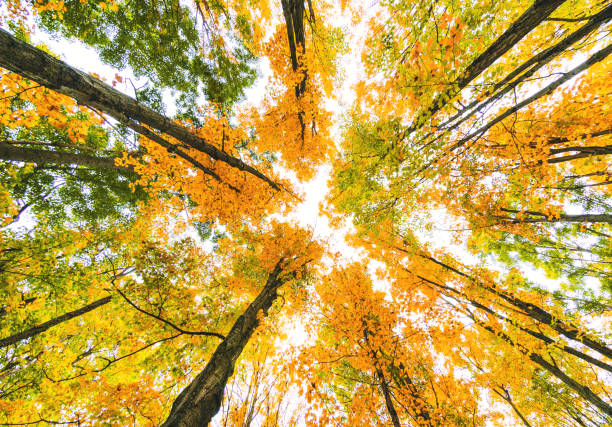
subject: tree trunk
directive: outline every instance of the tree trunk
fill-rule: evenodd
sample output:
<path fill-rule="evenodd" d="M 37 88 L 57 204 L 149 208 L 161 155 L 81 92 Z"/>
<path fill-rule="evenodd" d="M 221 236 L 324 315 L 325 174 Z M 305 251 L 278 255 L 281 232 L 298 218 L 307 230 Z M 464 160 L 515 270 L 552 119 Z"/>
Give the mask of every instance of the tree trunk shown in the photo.
<path fill-rule="evenodd" d="M 65 314 L 43 323 L 27 330 L 2 339 L 0 339 L 0 348 L 15 344 L 21 341 L 32 337 L 44 332 L 52 327 L 69 320 L 87 313 L 111 301 L 111 296 L 107 296 L 76 310 Z"/>
<path fill-rule="evenodd" d="M 486 306 L 470 298 L 465 294 L 449 286 L 444 285 L 415 274 L 418 278 L 443 291 L 449 292 L 462 298 L 473 306 L 501 320 L 510 325 L 515 327 L 531 336 L 540 340 L 547 344 L 551 344 L 567 353 L 579 358 L 587 362 L 595 365 L 611 373 L 612 373 L 612 366 L 587 354 L 565 344 L 561 345 L 551 338 L 540 332 L 537 332 L 522 326 L 517 322 L 498 313 Z"/>
<path fill-rule="evenodd" d="M 500 297 L 522 311 L 524 315 L 528 316 L 537 321 L 547 325 L 562 335 L 585 345 L 605 356 L 612 359 L 612 350 L 603 342 L 594 337 L 589 336 L 573 325 L 556 318 L 545 310 L 533 304 L 525 302 L 516 297 L 498 289 L 494 286 L 490 286 L 480 282 L 471 276 L 452 267 L 429 256 L 424 255 L 420 255 L 422 258 L 430 260 L 438 265 L 466 278 L 485 290 Z"/>
<path fill-rule="evenodd" d="M 22 147 L 0 142 L 0 160 L 17 161 L 29 163 L 44 164 L 78 165 L 96 169 L 112 169 L 123 172 L 128 172 L 132 171 L 130 168 L 116 165 L 114 157 L 100 157 L 84 154 L 78 154 L 66 152 L 35 149 Z"/>
<path fill-rule="evenodd" d="M 606 414 L 612 417 L 612 406 L 604 401 L 589 388 L 579 383 L 567 375 L 558 367 L 548 362 L 540 355 L 531 351 L 521 344 L 515 341 L 502 331 L 496 330 L 491 326 L 478 319 L 468 310 L 468 314 L 475 324 L 503 340 L 519 350 L 523 354 L 527 356 L 530 360 L 549 372 L 560 380 L 571 389 L 583 398 L 598 408 Z M 446 289 L 449 289 L 461 296 L 464 295 L 451 288 L 446 287 L 424 278 L 420 276 L 416 276 L 423 280 L 436 286 L 440 286 Z M 447 267 L 453 271 L 458 272 L 451 267 Z M 463 272 L 458 274 L 466 276 Z M 472 302 L 467 298 L 467 302 Z M 441 264 L 439 261 L 435 263 Z"/>
<path fill-rule="evenodd" d="M 285 282 L 280 278 L 282 259 L 277 264 L 268 277 L 266 284 L 260 293 L 241 316 L 237 320 L 223 342 L 219 345 L 203 370 L 196 377 L 179 395 L 173 404 L 168 418 L 161 427 L 198 427 L 207 426 L 219 410 L 223 399 L 224 389 L 228 380 L 233 373 L 235 364 L 258 324 L 257 315 L 261 311 L 265 316 L 277 297 L 277 290 Z"/>
<path fill-rule="evenodd" d="M 368 332 L 367 326 L 364 321 L 364 334 L 363 334 L 365 342 L 372 357 L 372 362 L 375 368 L 375 371 L 379 381 L 384 398 L 386 407 L 394 427 L 401 427 L 399 417 L 393 403 L 392 396 L 386 378 L 377 358 L 377 353 L 371 346 L 368 336 L 369 330 Z"/>
<path fill-rule="evenodd" d="M 543 21 L 566 0 L 536 0 L 532 6 L 528 9 L 500 36 L 485 51 L 472 61 L 460 77 L 443 92 L 436 97 L 429 108 L 418 115 L 416 119 L 405 133 L 411 133 L 424 125 L 426 121 L 439 111 L 465 87 L 508 51 L 526 35 Z"/>
<path fill-rule="evenodd" d="M 171 136 L 187 145 L 208 155 L 213 159 L 223 162 L 235 168 L 249 173 L 266 182 L 276 190 L 281 189 L 278 185 L 262 173 L 238 159 L 227 154 L 183 126 L 143 105 L 126 95 L 99 80 L 84 73 L 40 50 L 16 38 L 4 30 L 0 28 L 0 66 L 74 99 L 79 103 L 94 108 L 111 116 L 123 123 L 133 121 L 139 122 Z"/>
<path fill-rule="evenodd" d="M 394 427 L 402 427 L 396 410 L 393 404 L 391 393 L 389 389 L 387 381 L 381 368 L 377 366 L 376 373 L 378 377 L 381 384 L 381 389 L 383 393 L 386 407 L 388 411 Z"/>
<path fill-rule="evenodd" d="M 473 138 L 481 136 L 492 127 L 518 111 L 542 97 L 550 94 L 563 84 L 572 79 L 577 75 L 586 70 L 595 64 L 603 60 L 612 53 L 612 43 L 594 54 L 585 61 L 571 70 L 565 73 L 559 78 L 551 83 L 512 107 L 507 109 L 489 122 L 461 139 L 448 149 L 447 154 L 462 146 Z"/>
<path fill-rule="evenodd" d="M 288 38 L 291 62 L 293 71 L 297 72 L 302 65 L 299 56 L 305 48 L 304 15 L 304 0 L 282 0 L 281 3 L 286 25 Z M 302 69 L 302 78 L 294 88 L 297 100 L 304 94 L 306 88 L 307 74 L 307 69 Z M 305 136 L 305 131 L 304 112 L 300 109 L 297 114 L 301 130 L 301 139 L 303 144 Z"/>
<path fill-rule="evenodd" d="M 572 151 L 576 151 L 579 153 L 564 156 L 556 157 L 552 157 L 547 160 L 547 163 L 552 164 L 561 163 L 577 159 L 586 158 L 595 156 L 599 156 L 612 154 L 612 146 L 608 145 L 603 147 L 569 147 L 562 149 L 556 149 L 550 150 L 551 155 L 563 152 Z"/>
<path fill-rule="evenodd" d="M 523 415 L 518 408 L 514 403 L 507 389 L 500 387 L 500 389 L 505 393 L 498 392 L 493 386 L 492 391 L 494 392 L 510 405 L 516 414 L 521 420 L 526 427 L 532 427 L 531 425 Z"/>
<path fill-rule="evenodd" d="M 530 360 L 553 375 L 580 396 L 595 406 L 608 416 L 612 416 L 612 407 L 604 401 L 589 388 L 579 383 L 564 373 L 561 369 L 545 360 L 542 356 L 529 350 L 521 345 L 515 342 L 507 335 L 501 331 L 497 331 L 490 326 L 479 320 L 474 317 L 471 319 L 478 325 L 489 332 L 507 342 L 518 349 L 522 353 L 528 356 Z"/>
<path fill-rule="evenodd" d="M 595 223 L 605 223 L 612 224 L 612 215 L 608 214 L 582 214 L 572 215 L 562 214 L 557 218 L 549 218 L 545 213 L 534 211 L 522 211 L 525 214 L 532 216 L 520 220 L 516 218 L 503 216 L 495 216 L 495 218 L 506 220 L 513 223 L 542 223 L 551 222 L 549 223 L 564 222 L 573 223 L 577 222 L 582 223 L 586 222 Z M 520 211 L 511 209 L 502 208 L 501 211 L 512 213 L 519 213 Z"/>
<path fill-rule="evenodd" d="M 281 3 L 286 25 L 289 45 L 291 62 L 293 71 L 298 71 L 301 65 L 298 56 L 302 53 L 302 49 L 305 49 L 304 14 L 304 0 L 282 0 Z M 304 93 L 307 76 L 306 70 L 302 70 L 303 78 L 295 87 L 296 97 L 299 98 Z"/>
<path fill-rule="evenodd" d="M 487 90 L 485 94 L 488 98 L 482 102 L 475 100 L 459 111 L 444 122 L 438 126 L 447 131 L 453 130 L 478 111 L 480 111 L 494 101 L 500 98 L 514 88 L 520 83 L 531 76 L 537 71 L 571 46 L 589 34 L 603 24 L 612 18 L 612 4 L 597 14 L 592 16 L 586 24 L 556 44 L 542 51 L 525 62 L 516 68 L 503 79 L 494 85 L 492 89 Z M 451 126 L 446 128 L 451 123 L 456 120 L 463 115 L 463 117 Z"/>

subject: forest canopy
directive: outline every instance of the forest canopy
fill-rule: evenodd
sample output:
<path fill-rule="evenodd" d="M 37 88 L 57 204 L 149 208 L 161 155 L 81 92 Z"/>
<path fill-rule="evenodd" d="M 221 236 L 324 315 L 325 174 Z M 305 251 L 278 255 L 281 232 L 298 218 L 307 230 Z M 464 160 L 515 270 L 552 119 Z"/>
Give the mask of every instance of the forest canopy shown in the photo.
<path fill-rule="evenodd" d="M 605 0 L 382 0 L 377 2 L 317 0 L 7 0 L 0 5 L 0 425 L 277 426 L 612 426 L 612 4 Z"/>

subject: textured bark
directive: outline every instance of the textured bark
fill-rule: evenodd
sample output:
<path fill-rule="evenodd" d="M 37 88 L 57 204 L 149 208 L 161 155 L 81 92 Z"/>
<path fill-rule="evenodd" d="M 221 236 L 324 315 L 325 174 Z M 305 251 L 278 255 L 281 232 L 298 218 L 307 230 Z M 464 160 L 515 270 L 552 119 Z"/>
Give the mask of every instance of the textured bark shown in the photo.
<path fill-rule="evenodd" d="M 282 0 L 281 3 L 287 31 L 290 53 L 291 63 L 293 71 L 298 71 L 303 64 L 300 63 L 298 56 L 305 47 L 304 16 L 304 0 Z M 299 99 L 304 93 L 306 89 L 307 73 L 306 69 L 302 69 L 302 73 L 303 77 L 295 87 L 296 98 Z M 301 137 L 302 143 L 304 142 L 305 132 L 304 112 L 301 110 L 297 112 L 301 130 Z"/>
<path fill-rule="evenodd" d="M 415 121 L 404 133 L 409 134 L 424 125 L 426 121 L 439 111 L 462 90 L 497 60 L 507 52 L 518 42 L 545 19 L 566 0 L 536 0 L 532 6 L 528 9 L 500 36 L 480 55 L 472 61 L 460 77 L 443 92 L 436 97 L 429 108 L 418 115 Z"/>
<path fill-rule="evenodd" d="M 124 172 L 128 172 L 132 169 L 116 165 L 114 157 L 99 157 L 90 155 L 28 148 L 13 145 L 0 142 L 0 160 L 17 161 L 29 163 L 45 164 L 77 165 L 97 169 L 112 169 Z"/>
<path fill-rule="evenodd" d="M 514 403 L 510 396 L 509 392 L 505 388 L 501 387 L 501 390 L 505 393 L 503 394 L 494 388 L 492 388 L 493 392 L 494 392 L 510 405 L 516 414 L 521 420 L 526 427 L 532 427 L 531 425 L 523 415 Z"/>
<path fill-rule="evenodd" d="M 381 389 L 384 395 L 385 403 L 394 427 L 402 427 L 397 412 L 394 407 L 390 391 L 385 377 L 382 369 L 378 368 L 377 367 L 376 372 L 378 377 L 381 384 Z"/>
<path fill-rule="evenodd" d="M 556 44 L 542 51 L 525 62 L 516 68 L 503 79 L 494 85 L 492 89 L 486 91 L 485 96 L 490 96 L 486 100 L 482 102 L 475 100 L 462 109 L 443 123 L 438 126 L 444 128 L 452 122 L 461 117 L 461 119 L 456 122 L 450 127 L 445 129 L 447 131 L 454 129 L 478 111 L 480 111 L 496 100 L 500 98 L 526 79 L 532 76 L 537 71 L 567 49 L 612 18 L 612 4 L 598 13 L 589 18 L 588 22 L 583 26 Z"/>
<path fill-rule="evenodd" d="M 368 336 L 369 332 L 364 321 L 364 334 L 363 334 L 365 342 L 372 357 L 372 361 L 374 365 L 376 374 L 378 378 L 384 398 L 386 407 L 394 427 L 401 427 L 400 419 L 394 406 L 387 380 L 378 360 L 377 353 L 371 346 Z"/>
<path fill-rule="evenodd" d="M 486 285 L 475 278 L 429 256 L 421 256 L 422 258 L 430 260 L 438 265 L 466 278 L 485 290 L 493 294 L 498 296 L 518 309 L 525 315 L 539 322 L 547 325 L 562 335 L 575 341 L 580 342 L 585 345 L 605 356 L 612 359 L 612 349 L 605 344 L 594 337 L 589 336 L 573 325 L 556 318 L 545 310 L 533 304 L 524 301 L 493 286 Z"/>
<path fill-rule="evenodd" d="M 224 389 L 228 380 L 233 373 L 235 364 L 258 324 L 257 315 L 261 311 L 265 316 L 277 297 L 277 291 L 284 281 L 279 277 L 282 271 L 281 267 L 282 259 L 270 274 L 264 287 L 261 292 L 234 324 L 224 341 L 219 345 L 204 369 L 179 395 L 173 404 L 168 418 L 161 427 L 196 427 L 207 426 L 220 408 L 223 399 Z"/>
<path fill-rule="evenodd" d="M 156 112 L 99 80 L 84 73 L 40 50 L 16 38 L 4 30 L 0 29 L 0 66 L 74 99 L 79 103 L 94 108 L 111 116 L 123 123 L 135 121 L 141 123 L 173 137 L 185 144 L 235 168 L 249 173 L 264 181 L 277 190 L 281 189 L 278 185 L 262 173 L 238 159 L 229 155 L 174 121 Z"/>
<path fill-rule="evenodd" d="M 98 300 L 79 309 L 72 311 L 36 326 L 20 333 L 1 339 L 0 340 L 0 348 L 15 344 L 21 341 L 32 337 L 44 332 L 52 327 L 69 320 L 87 313 L 110 302 L 112 296 L 108 296 Z"/>
<path fill-rule="evenodd" d="M 560 149 L 551 149 L 550 151 L 551 155 L 557 154 L 563 152 L 573 151 L 577 151 L 579 153 L 558 157 L 554 157 L 547 160 L 547 163 L 551 164 L 560 163 L 577 159 L 612 154 L 612 144 L 607 146 L 601 146 L 597 147 L 593 146 L 589 147 L 568 147 Z"/>
<path fill-rule="evenodd" d="M 561 345 L 551 338 L 544 334 L 522 326 L 517 322 L 498 313 L 486 306 L 470 298 L 465 294 L 452 287 L 446 286 L 426 278 L 420 275 L 414 274 L 420 279 L 439 289 L 443 292 L 448 292 L 454 295 L 458 296 L 471 305 L 495 317 L 542 341 L 547 344 L 551 344 L 567 353 L 579 358 L 587 362 L 595 365 L 611 373 L 612 373 L 612 366 L 587 354 L 567 345 Z"/>
<path fill-rule="evenodd" d="M 545 141 L 544 145 L 549 146 L 553 146 L 565 143 L 572 142 L 576 143 L 576 142 L 612 134 L 612 129 L 610 128 L 590 133 L 585 133 L 572 138 L 564 137 L 550 137 Z M 573 147 L 553 148 L 548 149 L 550 155 L 565 151 L 577 151 L 586 150 L 591 153 L 608 154 L 612 152 L 609 147 L 590 147 L 577 146 Z M 507 144 L 491 144 L 486 146 L 488 148 L 495 149 L 508 147 L 513 145 Z M 530 141 L 527 145 L 532 148 L 536 148 L 541 144 L 535 141 Z M 541 160 L 537 163 L 543 163 Z M 590 176 L 593 174 L 585 175 L 586 176 Z M 575 179 L 578 176 L 574 176 Z"/>
<path fill-rule="evenodd" d="M 608 214 L 582 214 L 572 215 L 562 214 L 558 217 L 550 218 L 544 213 L 533 211 L 524 211 L 522 212 L 528 216 L 522 219 L 519 219 L 511 217 L 501 216 L 494 216 L 497 218 L 505 220 L 514 223 L 532 223 L 551 222 L 549 223 L 564 222 L 573 223 L 577 222 L 582 223 L 586 222 L 595 223 L 607 223 L 612 224 L 612 215 Z M 520 213 L 516 210 L 502 208 L 501 211 L 512 213 Z"/>
<path fill-rule="evenodd" d="M 608 416 L 612 416 L 612 407 L 602 399 L 589 388 L 579 383 L 564 373 L 561 369 L 545 360 L 542 356 L 529 350 L 523 346 L 515 342 L 507 335 L 501 331 L 497 331 L 490 326 L 479 320 L 473 317 L 472 320 L 478 325 L 489 332 L 507 342 L 518 349 L 522 353 L 528 356 L 530 360 L 553 375 L 580 396 L 595 406 Z"/>
<path fill-rule="evenodd" d="M 576 151 L 580 152 L 589 153 L 593 155 L 601 155 L 612 154 L 612 145 L 608 145 L 606 146 L 572 146 L 560 148 L 556 148 L 550 149 L 550 154 L 552 155 L 560 153 Z"/>
<path fill-rule="evenodd" d="M 304 0 L 282 0 L 281 3 L 286 25 L 289 45 L 291 62 L 293 71 L 297 71 L 302 64 L 297 60 L 301 50 L 305 48 L 304 15 Z M 298 98 L 304 93 L 307 76 L 305 69 L 303 72 L 303 78 L 298 84 L 295 89 Z"/>
<path fill-rule="evenodd" d="M 462 138 L 446 151 L 451 152 L 462 146 L 467 142 L 476 137 L 480 137 L 493 126 L 540 98 L 550 94 L 560 86 L 573 78 L 593 65 L 603 60 L 612 53 L 612 43 L 594 54 L 581 64 L 569 71 L 565 73 L 559 78 L 532 95 L 500 114 L 492 120 L 475 131 Z"/>
<path fill-rule="evenodd" d="M 491 285 L 484 284 L 475 278 L 453 267 L 430 256 L 421 254 L 416 255 L 430 261 L 456 274 L 469 280 L 484 290 L 498 296 L 518 309 L 523 315 L 531 317 L 533 320 L 547 325 L 562 335 L 573 340 L 581 343 L 607 357 L 612 359 L 612 349 L 608 347 L 606 343 L 600 341 L 596 338 L 588 335 L 572 324 L 569 324 L 555 317 L 542 308 L 530 303 L 526 302 Z M 435 286 L 441 286 L 448 290 L 452 289 L 444 286 L 418 275 L 416 276 Z M 412 253 L 400 247 L 393 247 L 398 251 L 412 254 Z M 457 294 L 459 291 L 453 290 Z M 408 272 L 412 273 L 409 269 Z"/>

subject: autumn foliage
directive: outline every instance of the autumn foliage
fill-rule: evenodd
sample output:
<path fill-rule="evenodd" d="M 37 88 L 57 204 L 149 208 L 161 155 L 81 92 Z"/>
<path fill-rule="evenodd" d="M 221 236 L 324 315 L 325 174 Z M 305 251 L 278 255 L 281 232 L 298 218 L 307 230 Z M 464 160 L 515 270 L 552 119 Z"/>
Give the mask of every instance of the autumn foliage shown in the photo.
<path fill-rule="evenodd" d="M 602 426 L 612 424 L 612 245 L 612 60 L 612 5 L 598 0 L 383 2 L 280 1 L 10 0 L 0 7 L 0 424 L 12 425 L 283 426 L 303 425 L 422 426 Z M 87 63 L 69 50 L 85 52 L 96 60 Z M 318 204 L 316 217 L 306 217 L 314 202 Z"/>

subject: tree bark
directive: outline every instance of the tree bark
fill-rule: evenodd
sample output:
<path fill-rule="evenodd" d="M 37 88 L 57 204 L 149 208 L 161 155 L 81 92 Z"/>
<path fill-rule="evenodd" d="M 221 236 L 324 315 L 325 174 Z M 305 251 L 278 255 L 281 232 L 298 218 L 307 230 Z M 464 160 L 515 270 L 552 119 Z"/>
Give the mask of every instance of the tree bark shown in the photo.
<path fill-rule="evenodd" d="M 515 327 L 531 336 L 540 340 L 547 344 L 553 345 L 569 354 L 581 359 L 598 367 L 612 373 L 612 366 L 587 354 L 566 345 L 561 345 L 551 338 L 544 334 L 522 326 L 517 322 L 502 315 L 496 312 L 490 308 L 472 299 L 465 294 L 449 286 L 446 286 L 426 278 L 420 275 L 415 274 L 418 278 L 443 291 L 446 291 L 458 296 L 473 306 Z"/>
<path fill-rule="evenodd" d="M 78 154 L 66 152 L 35 149 L 17 146 L 0 141 L 0 159 L 5 160 L 41 164 L 51 164 L 74 165 L 82 166 L 97 169 L 111 169 L 123 172 L 133 172 L 131 168 L 115 165 L 115 157 L 100 157 L 84 154 Z"/>
<path fill-rule="evenodd" d="M 543 21 L 566 0 L 536 0 L 533 5 L 522 14 L 518 19 L 481 54 L 472 61 L 460 77 L 443 92 L 436 97 L 429 108 L 418 115 L 411 126 L 404 133 L 409 134 L 424 125 L 427 120 L 440 110 L 463 89 L 497 60 L 507 52 L 526 35 Z"/>
<path fill-rule="evenodd" d="M 233 325 L 225 340 L 221 342 L 203 370 L 196 377 L 179 395 L 173 404 L 168 418 L 161 427 L 196 427 L 207 426 L 219 410 L 222 402 L 226 383 L 233 373 L 235 364 L 258 324 L 257 315 L 261 311 L 265 316 L 277 297 L 277 290 L 285 281 L 279 277 L 282 272 L 281 264 L 284 260 L 280 260 L 270 274 L 264 287 L 260 293 Z"/>
<path fill-rule="evenodd" d="M 481 136 L 493 126 L 540 98 L 550 94 L 560 86 L 573 78 L 593 65 L 603 60 L 612 53 L 612 44 L 610 44 L 594 54 L 585 61 L 571 70 L 565 73 L 559 78 L 532 95 L 503 112 L 483 126 L 462 138 L 447 150 L 447 154 L 462 146 L 473 138 Z"/>
<path fill-rule="evenodd" d="M 576 222 L 605 223 L 612 224 L 612 215 L 608 214 L 582 214 L 572 215 L 562 214 L 557 218 L 549 219 L 547 215 L 543 213 L 535 211 L 524 211 L 522 212 L 532 217 L 530 218 L 519 219 L 515 218 L 502 216 L 495 216 L 498 218 L 509 221 L 513 223 L 521 223 L 562 222 L 567 222 L 572 223 Z M 502 208 L 501 211 L 512 213 L 519 213 L 519 211 L 510 209 Z"/>
<path fill-rule="evenodd" d="M 379 363 L 376 351 L 371 346 L 368 336 L 369 332 L 364 321 L 364 339 L 372 358 L 373 365 L 374 365 L 376 374 L 380 382 L 381 390 L 384 397 L 386 407 L 394 427 L 401 427 L 400 419 L 394 406 L 390 389 L 383 371 Z"/>
<path fill-rule="evenodd" d="M 293 71 L 298 71 L 301 65 L 298 56 L 305 47 L 304 16 L 304 0 L 282 0 L 281 3 L 286 25 L 290 52 L 291 63 Z M 299 82 L 295 88 L 297 99 L 304 93 L 307 76 L 306 70 L 303 70 L 303 79 Z"/>
<path fill-rule="evenodd" d="M 494 101 L 499 99 L 527 78 L 531 77 L 534 73 L 553 59 L 603 24 L 612 18 L 612 4 L 595 15 L 591 16 L 586 24 L 556 44 L 542 51 L 525 62 L 515 69 L 503 79 L 494 85 L 493 88 L 486 92 L 487 99 L 481 102 L 477 100 L 473 101 L 444 122 L 438 126 L 446 131 L 454 129 L 478 111 L 480 111 Z M 447 128 L 445 127 L 460 117 L 462 118 Z M 499 89 L 503 89 L 496 93 Z"/>
<path fill-rule="evenodd" d="M 42 51 L 18 39 L 0 28 L 0 66 L 74 99 L 79 103 L 96 109 L 113 117 L 122 123 L 136 121 L 169 135 L 187 145 L 208 155 L 213 159 L 223 162 L 237 169 L 247 172 L 269 184 L 272 188 L 279 190 L 280 186 L 262 173 L 237 158 L 233 157 L 211 144 L 188 129 L 168 118 L 139 103 L 135 100 L 101 81 L 78 70 Z"/>
<path fill-rule="evenodd" d="M 589 388 L 579 383 L 564 373 L 561 369 L 545 360 L 542 356 L 529 350 L 521 345 L 515 342 L 507 335 L 501 331 L 497 331 L 490 326 L 479 320 L 473 317 L 474 322 L 489 332 L 507 342 L 518 349 L 522 353 L 528 356 L 530 360 L 552 374 L 581 397 L 595 406 L 608 416 L 612 416 L 612 407 L 604 401 Z"/>
<path fill-rule="evenodd" d="M 376 373 L 381 383 L 381 387 L 384 397 L 386 406 L 388 411 L 394 427 L 402 427 L 397 412 L 394 407 L 390 391 L 386 379 L 382 370 L 379 366 L 378 368 L 377 366 Z"/>
<path fill-rule="evenodd" d="M 297 72 L 302 65 L 299 56 L 305 48 L 304 15 L 304 0 L 282 0 L 281 3 L 286 25 L 290 52 L 291 63 L 293 71 Z M 302 78 L 294 88 L 297 100 L 304 94 L 306 88 L 307 74 L 307 69 L 302 69 Z M 300 109 L 297 114 L 301 130 L 301 139 L 303 144 L 305 136 L 305 131 L 304 112 Z"/>
<path fill-rule="evenodd" d="M 104 305 L 111 301 L 111 295 L 98 300 L 79 309 L 72 311 L 36 326 L 27 330 L 2 339 L 0 339 L 0 348 L 6 347 L 18 343 L 18 342 L 37 335 L 44 332 L 52 327 L 64 322 L 92 311 L 99 307 Z"/>
<path fill-rule="evenodd" d="M 552 164 L 561 163 L 577 159 L 612 154 L 612 146 L 605 146 L 603 147 L 568 147 L 564 149 L 559 149 L 551 150 L 551 155 L 569 151 L 578 151 L 578 153 L 570 155 L 549 158 L 546 163 Z"/>
<path fill-rule="evenodd" d="M 501 387 L 500 388 L 504 393 L 499 392 L 494 388 L 492 388 L 493 392 L 494 392 L 510 405 L 516 414 L 521 420 L 526 427 L 532 427 L 531 425 L 523 415 L 518 408 L 513 402 L 509 393 L 505 388 Z"/>
<path fill-rule="evenodd" d="M 594 337 L 589 336 L 573 325 L 556 318 L 545 310 L 533 304 L 526 302 L 495 287 L 484 284 L 473 277 L 454 268 L 432 257 L 424 255 L 420 255 L 422 258 L 430 260 L 440 266 L 468 279 L 481 288 L 493 294 L 498 296 L 523 312 L 523 314 L 539 322 L 547 325 L 562 335 L 587 346 L 605 356 L 612 359 L 612 349 L 605 344 Z"/>

